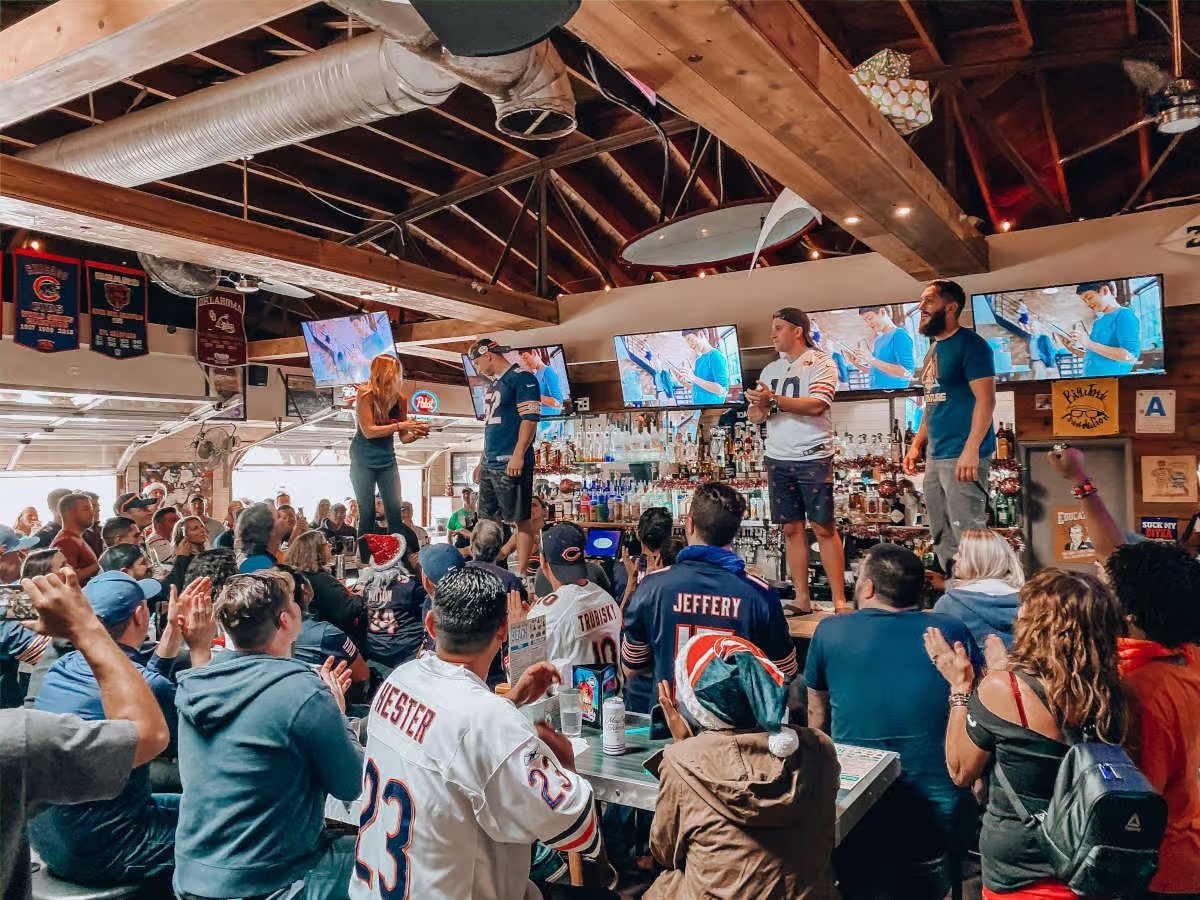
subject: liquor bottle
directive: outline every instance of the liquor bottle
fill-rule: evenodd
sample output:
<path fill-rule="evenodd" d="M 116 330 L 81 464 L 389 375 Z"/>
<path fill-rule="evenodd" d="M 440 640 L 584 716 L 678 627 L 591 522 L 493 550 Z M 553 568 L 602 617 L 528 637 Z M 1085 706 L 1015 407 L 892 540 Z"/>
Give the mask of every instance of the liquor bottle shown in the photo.
<path fill-rule="evenodd" d="M 581 486 L 578 492 L 578 520 L 581 522 L 587 522 L 591 520 L 590 497 L 585 486 Z"/>
<path fill-rule="evenodd" d="M 890 451 L 890 458 L 892 463 L 898 465 L 902 462 L 903 450 L 901 443 L 901 434 L 898 420 L 893 420 L 891 436 Z"/>
<path fill-rule="evenodd" d="M 906 510 L 898 491 L 893 495 L 891 503 L 891 508 L 889 512 L 889 520 L 894 525 L 900 526 L 905 524 Z"/>
<path fill-rule="evenodd" d="M 1010 457 L 1010 447 L 1006 428 L 1002 421 L 996 434 L 996 457 L 1000 460 L 1008 460 Z"/>
<path fill-rule="evenodd" d="M 915 433 L 910 422 L 906 424 L 906 428 L 904 434 L 904 443 L 905 447 L 910 447 L 915 439 Z"/>

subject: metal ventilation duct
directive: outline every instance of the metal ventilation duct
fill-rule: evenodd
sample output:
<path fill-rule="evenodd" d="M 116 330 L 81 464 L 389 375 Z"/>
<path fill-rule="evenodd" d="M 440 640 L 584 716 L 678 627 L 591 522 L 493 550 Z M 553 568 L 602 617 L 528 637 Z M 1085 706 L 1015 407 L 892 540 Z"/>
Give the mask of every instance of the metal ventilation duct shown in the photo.
<path fill-rule="evenodd" d="M 557 53 L 546 43 L 505 56 L 471 60 L 461 73 L 431 45 L 418 53 L 381 34 L 374 33 L 326 48 L 51 141 L 19 155 L 33 162 L 121 186 L 134 186 L 166 178 L 442 103 L 461 82 L 483 89 L 496 102 L 499 128 L 513 133 L 505 122 L 570 121 L 568 132 L 574 128 L 574 103 Z M 524 137 L 553 137 L 538 129 Z"/>

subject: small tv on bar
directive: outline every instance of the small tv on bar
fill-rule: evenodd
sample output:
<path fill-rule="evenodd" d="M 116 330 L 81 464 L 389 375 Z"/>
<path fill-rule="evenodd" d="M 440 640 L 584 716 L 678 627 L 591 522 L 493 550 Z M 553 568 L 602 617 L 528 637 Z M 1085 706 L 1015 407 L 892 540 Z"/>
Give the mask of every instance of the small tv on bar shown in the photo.
<path fill-rule="evenodd" d="M 369 379 L 371 360 L 380 355 L 396 356 L 389 320 L 385 311 L 301 323 L 316 387 L 333 387 L 364 383 Z"/>
<path fill-rule="evenodd" d="M 1065 378 L 1090 378 L 1165 373 L 1162 274 L 1097 280 L 971 295 L 974 328 L 992 346 L 998 382 L 1044 381 Z"/>
<path fill-rule="evenodd" d="M 625 408 L 660 409 L 695 407 L 717 407 L 739 404 L 744 398 L 744 389 L 737 329 L 734 325 L 688 328 L 679 330 L 614 336 L 614 344 Z"/>
<path fill-rule="evenodd" d="M 811 333 L 818 347 L 831 355 L 838 367 L 838 391 L 906 390 L 919 387 L 920 369 L 931 342 L 919 330 L 919 302 L 885 303 L 813 312 L 809 314 L 812 328 Z"/>
<path fill-rule="evenodd" d="M 524 371 L 531 372 L 537 380 L 541 393 L 541 417 L 545 419 L 567 415 L 573 412 L 570 382 L 562 345 L 554 344 L 513 349 L 505 354 L 506 361 Z M 476 369 L 473 361 L 464 353 L 462 359 L 476 417 L 483 421 L 485 414 L 485 396 L 489 380 Z"/>

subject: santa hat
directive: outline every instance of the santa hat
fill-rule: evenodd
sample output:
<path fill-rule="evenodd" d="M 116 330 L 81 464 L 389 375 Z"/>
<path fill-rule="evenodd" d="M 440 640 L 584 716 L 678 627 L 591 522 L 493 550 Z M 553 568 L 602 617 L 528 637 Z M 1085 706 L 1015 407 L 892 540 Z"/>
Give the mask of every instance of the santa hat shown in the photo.
<path fill-rule="evenodd" d="M 396 579 L 402 569 L 407 547 L 405 538 L 400 534 L 385 535 L 372 533 L 364 535 L 362 539 L 366 544 L 372 559 L 372 567 L 361 574 L 360 579 L 368 593 L 373 589 L 388 588 Z"/>
<path fill-rule="evenodd" d="M 144 498 L 150 495 L 152 491 L 159 490 L 165 495 L 170 491 L 164 483 L 157 481 L 146 484 L 141 493 Z"/>
<path fill-rule="evenodd" d="M 676 698 L 683 712 L 703 728 L 709 730 L 727 730 L 761 728 L 769 733 L 768 748 L 773 755 L 783 758 L 795 752 L 799 745 L 798 737 L 792 729 L 785 727 L 788 719 L 785 678 L 781 670 L 770 661 L 757 646 L 742 638 L 730 635 L 701 633 L 694 636 L 679 650 L 675 663 Z"/>

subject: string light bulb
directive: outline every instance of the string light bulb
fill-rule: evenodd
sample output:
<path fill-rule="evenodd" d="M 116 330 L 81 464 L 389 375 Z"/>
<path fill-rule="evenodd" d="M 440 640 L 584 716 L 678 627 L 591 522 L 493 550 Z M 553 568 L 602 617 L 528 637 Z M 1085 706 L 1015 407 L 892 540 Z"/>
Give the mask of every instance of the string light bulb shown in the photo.
<path fill-rule="evenodd" d="M 1008 220 L 1002 220 L 999 224 L 999 228 L 1001 232 L 1009 232 L 1012 227 L 1012 223 Z"/>
<path fill-rule="evenodd" d="M 700 279 L 704 279 L 706 276 L 707 272 L 703 269 L 699 271 L 698 276 Z"/>
<path fill-rule="evenodd" d="M 28 243 L 28 247 L 33 250 L 39 252 L 42 250 L 42 246 L 41 241 L 37 239 L 33 239 Z"/>
<path fill-rule="evenodd" d="M 816 260 L 821 258 L 821 254 L 819 250 L 814 249 L 810 252 L 809 256 L 811 260 Z"/>

